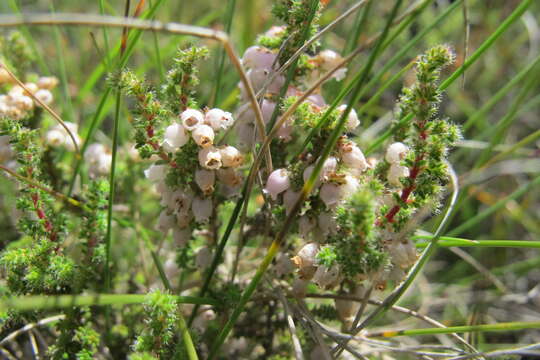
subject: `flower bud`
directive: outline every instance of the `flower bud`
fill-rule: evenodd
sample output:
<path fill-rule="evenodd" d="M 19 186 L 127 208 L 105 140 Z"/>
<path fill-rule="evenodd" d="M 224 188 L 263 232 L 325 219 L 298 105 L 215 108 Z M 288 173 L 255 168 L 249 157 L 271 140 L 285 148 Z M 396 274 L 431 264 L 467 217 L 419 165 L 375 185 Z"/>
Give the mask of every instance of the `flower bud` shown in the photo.
<path fill-rule="evenodd" d="M 242 178 L 240 174 L 233 168 L 222 168 L 217 170 L 217 174 L 218 180 L 227 186 L 231 187 L 235 187 L 239 186 L 242 182 Z"/>
<path fill-rule="evenodd" d="M 167 210 L 162 210 L 159 216 L 159 218 L 157 228 L 160 231 L 164 234 L 168 234 L 166 233 L 174 226 L 176 221 L 175 217 L 172 213 L 168 213 Z"/>
<path fill-rule="evenodd" d="M 319 247 L 317 243 L 307 243 L 299 250 L 296 256 L 292 258 L 293 263 L 300 269 L 310 267 L 315 265 L 316 261 L 316 256 L 319 250 Z"/>
<path fill-rule="evenodd" d="M 204 115 L 198 110 L 192 109 L 188 109 L 184 111 L 180 115 L 183 127 L 187 130 L 190 131 L 194 130 L 198 125 L 203 124 L 204 120 Z"/>
<path fill-rule="evenodd" d="M 211 265 L 213 256 L 212 253 L 211 249 L 209 247 L 205 246 L 198 250 L 195 260 L 195 265 L 196 263 L 197 268 L 203 270 L 207 268 Z"/>
<path fill-rule="evenodd" d="M 196 144 L 204 148 L 206 148 L 212 145 L 214 140 L 215 135 L 212 127 L 202 124 L 195 128 L 192 132 L 192 137 Z"/>
<path fill-rule="evenodd" d="M 213 204 L 211 198 L 206 198 L 194 197 L 192 204 L 192 211 L 196 222 L 206 222 L 211 217 L 213 209 Z"/>
<path fill-rule="evenodd" d="M 287 215 L 290 213 L 294 205 L 298 199 L 300 194 L 299 193 L 289 188 L 290 189 L 287 189 L 283 195 L 283 204 L 285 208 L 286 214 Z"/>
<path fill-rule="evenodd" d="M 395 163 L 399 164 L 400 161 L 404 159 L 409 149 L 406 145 L 400 142 L 398 142 L 391 144 L 387 149 L 387 150 L 385 158 L 387 162 L 391 164 L 395 164 Z"/>
<path fill-rule="evenodd" d="M 351 143 L 347 143 L 340 148 L 340 152 L 341 158 L 345 165 L 353 169 L 357 169 L 362 172 L 367 169 L 368 165 L 366 160 L 361 150 L 356 145 Z"/>
<path fill-rule="evenodd" d="M 199 163 L 201 167 L 212 170 L 219 169 L 222 165 L 221 153 L 216 147 L 210 146 L 199 150 L 198 157 Z"/>
<path fill-rule="evenodd" d="M 309 283 L 309 281 L 304 279 L 298 279 L 298 278 L 294 280 L 292 287 L 292 292 L 295 297 L 304 298 L 307 292 L 307 287 Z"/>
<path fill-rule="evenodd" d="M 144 171 L 145 176 L 152 182 L 156 182 L 164 180 L 166 176 L 167 166 L 165 165 L 151 165 L 148 169 Z"/>
<path fill-rule="evenodd" d="M 355 109 L 351 109 L 351 110 L 347 118 L 345 125 L 345 129 L 348 131 L 352 131 L 357 128 L 360 124 L 360 121 L 356 112 Z M 337 109 L 340 113 L 342 113 L 346 110 L 347 106 L 346 104 L 342 104 L 344 105 L 340 105 Z"/>
<path fill-rule="evenodd" d="M 286 275 L 290 273 L 294 270 L 294 265 L 291 260 L 289 256 L 286 254 L 281 254 L 277 260 L 275 265 L 274 267 L 274 271 L 277 277 L 280 277 Z"/>
<path fill-rule="evenodd" d="M 205 116 L 205 124 L 209 125 L 215 131 L 222 129 L 226 129 L 233 124 L 234 120 L 230 112 L 226 112 L 217 108 L 215 108 L 208 111 Z"/>
<path fill-rule="evenodd" d="M 222 165 L 224 167 L 230 167 L 235 168 L 239 166 L 243 163 L 244 158 L 242 154 L 235 147 L 231 146 L 225 146 L 219 149 L 221 155 Z"/>
<path fill-rule="evenodd" d="M 196 183 L 204 194 L 207 195 L 211 194 L 214 190 L 215 179 L 215 175 L 214 171 L 202 169 L 200 169 L 195 172 L 195 181 Z"/>
<path fill-rule="evenodd" d="M 45 140 L 46 144 L 53 147 L 58 147 L 63 145 L 66 141 L 66 136 L 63 132 L 59 130 L 53 129 L 54 130 L 50 130 L 46 133 Z"/>
<path fill-rule="evenodd" d="M 265 193 L 270 195 L 273 200 L 276 200 L 278 195 L 283 192 L 290 188 L 290 182 L 289 175 L 286 169 L 277 169 L 272 172 L 269 177 L 267 181 L 265 189 L 263 190 Z"/>
<path fill-rule="evenodd" d="M 242 59 L 242 63 L 245 67 L 255 69 L 264 68 L 268 69 L 272 68 L 274 62 L 277 54 L 273 52 L 266 48 L 259 46 L 250 46 L 244 53 Z"/>
<path fill-rule="evenodd" d="M 324 236 L 328 236 L 330 234 L 335 234 L 337 230 L 337 223 L 333 213 L 329 212 L 321 212 L 318 216 L 318 226 Z"/>
<path fill-rule="evenodd" d="M 325 204 L 327 208 L 331 208 L 335 206 L 341 199 L 341 191 L 339 186 L 333 183 L 326 183 L 320 188 L 319 196 Z"/>
<path fill-rule="evenodd" d="M 190 239 L 191 238 L 192 230 L 188 227 L 181 229 L 177 227 L 173 227 L 173 236 L 174 244 L 180 247 L 184 247 Z"/>
<path fill-rule="evenodd" d="M 38 79 L 37 86 L 42 89 L 51 90 L 57 86 L 59 81 L 56 77 L 42 77 Z"/>
<path fill-rule="evenodd" d="M 299 233 L 302 238 L 306 239 L 310 236 L 311 231 L 315 228 L 316 224 L 316 220 L 306 215 L 303 216 L 299 218 Z"/>
<path fill-rule="evenodd" d="M 402 166 L 398 164 L 392 164 L 389 169 L 388 172 L 387 179 L 390 184 L 399 187 L 403 186 L 402 185 L 400 181 L 400 178 L 409 176 L 409 171 L 408 167 Z"/>
<path fill-rule="evenodd" d="M 163 146 L 166 151 L 171 152 L 175 152 L 179 148 L 186 144 L 189 139 L 189 137 L 185 129 L 182 125 L 177 123 L 173 123 L 173 124 L 169 126 L 165 129 Z"/>
<path fill-rule="evenodd" d="M 313 277 L 313 281 L 321 288 L 325 288 L 333 286 L 338 280 L 340 275 L 339 266 L 336 264 L 329 268 L 323 265 L 318 266 L 316 271 Z"/>

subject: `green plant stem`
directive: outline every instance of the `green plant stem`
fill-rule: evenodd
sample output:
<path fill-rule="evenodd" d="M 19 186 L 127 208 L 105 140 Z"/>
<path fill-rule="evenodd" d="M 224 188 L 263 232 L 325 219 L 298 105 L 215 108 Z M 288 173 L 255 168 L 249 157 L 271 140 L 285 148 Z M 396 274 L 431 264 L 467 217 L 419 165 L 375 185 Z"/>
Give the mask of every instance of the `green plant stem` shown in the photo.
<path fill-rule="evenodd" d="M 481 45 L 458 69 L 439 86 L 439 90 L 442 91 L 446 89 L 457 79 L 488 50 L 501 35 L 524 13 L 531 4 L 533 0 L 523 0 L 503 22 Z M 371 153 L 379 147 L 386 140 L 392 135 L 396 128 L 410 120 L 413 115 L 409 115 L 402 120 L 398 126 L 393 127 L 385 132 L 368 147 L 364 153 L 367 155 Z"/>
<path fill-rule="evenodd" d="M 213 102 L 214 106 L 218 106 L 220 101 L 221 87 L 221 83 L 225 61 L 226 54 L 223 48 L 220 46 L 219 57 L 218 55 L 219 60 L 218 71 L 216 76 Z M 232 20 L 234 16 L 234 12 L 236 5 L 236 0 L 228 0 L 225 15 L 225 30 L 227 34 L 230 34 L 232 25 Z"/>
<path fill-rule="evenodd" d="M 344 55 L 345 55 L 353 51 L 357 45 L 360 37 L 361 31 L 365 29 L 365 24 L 372 7 L 374 1 L 368 0 L 363 10 L 358 12 L 355 20 L 354 31 L 349 33 L 346 44 L 342 53 Z"/>
<path fill-rule="evenodd" d="M 533 248 L 540 249 L 540 241 L 507 240 L 473 240 L 458 238 L 441 236 L 438 242 L 438 247 L 479 247 L 477 248 L 486 247 L 498 247 L 521 248 Z M 431 235 L 419 235 L 411 237 L 414 239 L 425 239 L 430 240 L 434 237 Z M 424 248 L 430 244 L 426 242 L 415 243 L 416 248 Z"/>
<path fill-rule="evenodd" d="M 147 300 L 147 295 L 143 294 L 94 294 L 92 295 L 70 295 L 50 296 L 46 295 L 34 296 L 23 296 L 0 299 L 0 311 L 14 310 L 25 311 L 52 309 L 89 306 L 119 305 L 142 304 Z M 185 296 L 176 296 L 177 303 L 193 304 L 210 305 L 214 306 L 219 305 L 215 299 L 208 298 Z"/>
<path fill-rule="evenodd" d="M 444 334 L 471 332 L 483 332 L 506 331 L 511 331 L 529 329 L 540 328 L 540 322 L 509 322 L 505 323 L 473 325 L 456 326 L 441 328 L 428 328 L 422 329 L 400 330 L 399 331 L 391 330 L 366 335 L 369 337 L 387 337 L 410 336 Z"/>
<path fill-rule="evenodd" d="M 104 275 L 105 281 L 104 288 L 106 292 L 110 291 L 111 285 L 111 271 L 110 267 L 111 257 L 112 227 L 113 208 L 115 189 L 115 183 L 116 165 L 118 141 L 118 133 L 120 117 L 121 97 L 120 91 L 118 91 L 116 95 L 116 104 L 114 120 L 112 140 L 113 140 L 112 149 L 112 156 L 110 173 L 109 178 L 109 193 L 107 215 L 107 228 L 105 240 L 105 264 L 104 268 L 105 276 Z"/>

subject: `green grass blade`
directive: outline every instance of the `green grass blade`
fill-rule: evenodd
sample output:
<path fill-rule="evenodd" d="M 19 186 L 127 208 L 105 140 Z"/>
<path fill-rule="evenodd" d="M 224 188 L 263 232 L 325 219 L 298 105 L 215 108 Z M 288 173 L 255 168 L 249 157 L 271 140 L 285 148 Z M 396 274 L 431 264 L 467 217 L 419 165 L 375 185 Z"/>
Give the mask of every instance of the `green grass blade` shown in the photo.
<path fill-rule="evenodd" d="M 473 332 L 483 332 L 506 331 L 515 331 L 519 330 L 540 328 L 540 322 L 508 322 L 506 323 L 472 325 L 456 326 L 441 328 L 436 328 L 416 329 L 393 331 L 395 330 L 385 331 L 378 334 L 367 335 L 370 336 L 392 337 L 405 336 L 411 336 L 428 335 Z"/>
<path fill-rule="evenodd" d="M 219 52 L 218 61 L 218 71 L 216 75 L 215 82 L 214 96 L 213 103 L 216 106 L 220 105 L 221 83 L 225 62 L 226 55 L 225 50 L 221 47 Z M 236 5 L 236 0 L 228 0 L 225 15 L 224 21 L 226 34 L 231 34 L 232 20 L 234 16 L 234 12 Z"/>
<path fill-rule="evenodd" d="M 533 0 L 523 0 L 503 22 L 481 45 L 458 69 L 439 86 L 439 90 L 444 91 L 472 65 L 499 39 L 502 34 L 508 30 L 513 23 L 519 19 L 531 4 Z M 366 155 L 371 153 L 375 150 L 386 140 L 392 135 L 396 128 L 397 127 L 393 127 L 384 133 L 367 148 L 365 152 Z M 403 121 L 403 123 L 410 120 L 410 117 L 406 117 Z"/>
<path fill-rule="evenodd" d="M 68 295 L 50 296 L 46 295 L 34 296 L 24 296 L 5 298 L 0 299 L 0 311 L 15 310 L 21 311 L 40 310 L 65 308 L 87 306 L 124 305 L 137 304 L 141 304 L 145 302 L 146 298 L 146 294 L 97 294 L 93 295 Z M 216 306 L 220 304 L 215 300 L 208 298 L 185 296 L 177 296 L 179 303 L 207 305 Z"/>

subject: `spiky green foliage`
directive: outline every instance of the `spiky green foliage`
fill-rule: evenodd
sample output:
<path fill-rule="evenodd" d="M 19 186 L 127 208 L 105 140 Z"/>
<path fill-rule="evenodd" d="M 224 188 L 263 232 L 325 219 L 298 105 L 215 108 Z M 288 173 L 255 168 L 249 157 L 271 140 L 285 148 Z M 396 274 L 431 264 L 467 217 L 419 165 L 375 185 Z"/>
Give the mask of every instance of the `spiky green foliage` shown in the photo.
<path fill-rule="evenodd" d="M 138 353 L 148 353 L 158 358 L 177 358 L 183 356 L 178 340 L 179 331 L 178 324 L 178 305 L 175 297 L 167 293 L 162 292 L 158 289 L 148 294 L 148 299 L 144 305 L 145 311 L 147 315 L 146 325 L 140 336 L 139 335 L 134 346 L 134 350 Z M 144 355 L 138 354 L 139 357 Z"/>

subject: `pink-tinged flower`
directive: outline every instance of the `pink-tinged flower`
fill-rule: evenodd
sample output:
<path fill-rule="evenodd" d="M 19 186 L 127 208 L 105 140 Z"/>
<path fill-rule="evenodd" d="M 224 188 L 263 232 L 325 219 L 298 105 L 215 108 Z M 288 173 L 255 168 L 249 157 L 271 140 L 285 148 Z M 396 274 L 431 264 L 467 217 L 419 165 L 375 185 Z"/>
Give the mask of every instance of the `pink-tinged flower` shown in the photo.
<path fill-rule="evenodd" d="M 211 217 L 213 209 L 213 204 L 211 198 L 206 198 L 194 197 L 192 204 L 192 210 L 194 217 L 197 222 L 206 222 Z"/>
<path fill-rule="evenodd" d="M 274 62 L 277 54 L 266 48 L 259 46 L 250 46 L 244 53 L 242 59 L 242 63 L 245 67 L 253 69 L 258 69 L 262 68 L 267 69 L 271 69 Z"/>
<path fill-rule="evenodd" d="M 168 231 L 175 226 L 176 222 L 176 218 L 175 218 L 174 214 L 170 213 L 165 209 L 163 210 L 162 210 L 159 216 L 157 228 L 160 231 L 164 234 L 167 234 Z"/>
<path fill-rule="evenodd" d="M 330 234 L 335 234 L 337 230 L 337 223 L 333 213 L 329 212 L 321 212 L 318 216 L 318 226 L 324 236 L 326 236 Z"/>
<path fill-rule="evenodd" d="M 196 265 L 199 269 L 203 270 L 207 268 L 211 265 L 213 257 L 211 248 L 205 246 L 200 249 L 197 253 L 195 260 Z"/>
<path fill-rule="evenodd" d="M 180 247 L 184 247 L 190 239 L 192 234 L 192 230 L 188 227 L 181 229 L 177 227 L 173 227 L 173 236 L 174 244 Z"/>
<path fill-rule="evenodd" d="M 340 186 L 333 183 L 326 183 L 320 188 L 319 196 L 325 204 L 327 208 L 331 208 L 338 204 L 341 199 L 341 191 Z"/>
<path fill-rule="evenodd" d="M 286 214 L 287 215 L 290 213 L 294 205 L 299 198 L 300 193 L 292 190 L 293 189 L 287 189 L 283 195 L 283 204 L 285 208 Z"/>
<path fill-rule="evenodd" d="M 263 191 L 267 194 L 269 194 L 272 199 L 276 200 L 278 195 L 283 192 L 290 188 L 290 182 L 289 175 L 286 169 L 277 169 L 272 172 L 269 177 L 267 181 L 265 189 Z"/>

